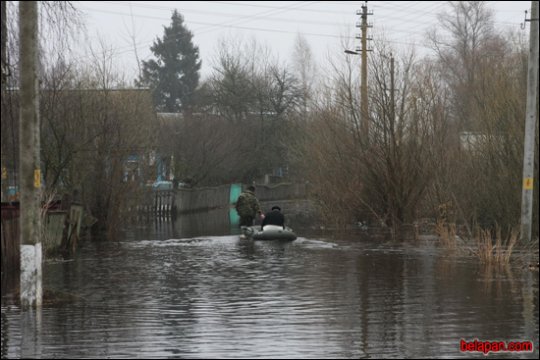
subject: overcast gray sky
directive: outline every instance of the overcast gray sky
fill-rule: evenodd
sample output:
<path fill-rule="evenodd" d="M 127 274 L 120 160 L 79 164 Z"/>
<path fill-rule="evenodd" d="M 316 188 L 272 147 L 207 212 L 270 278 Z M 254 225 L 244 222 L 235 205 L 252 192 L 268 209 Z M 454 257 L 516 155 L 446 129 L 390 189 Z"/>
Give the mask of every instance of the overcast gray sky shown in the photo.
<path fill-rule="evenodd" d="M 199 48 L 203 64 L 202 75 L 209 75 L 212 58 L 216 52 L 218 41 L 230 37 L 248 39 L 254 38 L 265 45 L 282 61 L 290 60 L 297 32 L 303 34 L 308 41 L 317 62 L 323 62 L 328 52 L 342 52 L 340 37 L 352 36 L 361 31 L 354 25 L 360 20 L 356 12 L 364 2 L 326 1 L 149 1 L 85 1 L 75 3 L 85 16 L 90 43 L 95 43 L 100 35 L 110 45 L 114 47 L 119 67 L 127 72 L 128 78 L 132 78 L 137 71 L 132 37 L 134 37 L 139 57 L 144 60 L 151 58 L 150 46 L 156 38 L 163 36 L 163 26 L 169 26 L 173 9 L 177 9 L 184 17 L 185 23 L 194 35 L 194 42 Z M 428 50 L 424 46 L 425 32 L 437 23 L 436 15 L 448 9 L 447 1 L 368 1 L 368 10 L 374 14 L 369 16 L 369 21 L 374 27 L 369 31 L 375 38 L 383 33 L 388 41 L 399 49 L 415 44 L 420 52 Z M 524 11 L 530 9 L 530 1 L 488 1 L 487 5 L 495 11 L 496 27 L 503 29 L 509 28 L 518 32 L 525 16 Z M 351 39 L 352 47 L 360 45 L 359 40 Z M 523 32 L 528 37 L 529 22 Z"/>

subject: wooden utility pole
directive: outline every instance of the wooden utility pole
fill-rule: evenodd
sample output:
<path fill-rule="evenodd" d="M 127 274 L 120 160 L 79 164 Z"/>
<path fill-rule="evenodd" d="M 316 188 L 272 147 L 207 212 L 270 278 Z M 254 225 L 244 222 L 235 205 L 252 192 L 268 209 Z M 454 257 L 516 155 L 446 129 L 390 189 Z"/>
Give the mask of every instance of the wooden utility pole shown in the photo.
<path fill-rule="evenodd" d="M 532 229 L 534 181 L 534 163 L 536 123 L 538 118 L 537 109 L 537 99 L 539 56 L 539 20 L 538 1 L 531 1 L 530 37 L 530 49 L 528 63 L 527 97 L 526 110 L 524 149 L 523 172 L 522 206 L 521 217 L 521 241 L 530 243 L 532 235 Z"/>
<path fill-rule="evenodd" d="M 20 102 L 19 152 L 20 160 L 20 210 L 21 264 L 20 292 L 22 309 L 42 306 L 42 261 L 40 207 L 41 174 L 40 167 L 39 99 L 37 70 L 38 66 L 38 13 L 36 1 L 19 1 L 20 45 L 20 71 L 21 75 Z"/>

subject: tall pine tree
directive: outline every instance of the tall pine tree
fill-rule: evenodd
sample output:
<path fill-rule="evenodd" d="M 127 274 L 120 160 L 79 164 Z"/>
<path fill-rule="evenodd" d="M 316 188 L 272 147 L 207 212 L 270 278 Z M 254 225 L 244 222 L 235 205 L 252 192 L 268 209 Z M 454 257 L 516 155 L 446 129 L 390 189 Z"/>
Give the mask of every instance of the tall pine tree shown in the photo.
<path fill-rule="evenodd" d="M 157 39 L 150 48 L 156 59 L 142 62 L 143 68 L 142 76 L 139 80 L 139 85 L 150 86 L 153 90 L 154 101 L 158 111 L 167 112 L 182 112 L 190 109 L 194 98 L 194 93 L 198 85 L 201 62 L 199 58 L 199 48 L 192 43 L 193 34 L 185 26 L 183 16 L 174 10 L 172 17 L 172 24 L 168 27 L 164 27 L 164 34 L 162 39 Z"/>

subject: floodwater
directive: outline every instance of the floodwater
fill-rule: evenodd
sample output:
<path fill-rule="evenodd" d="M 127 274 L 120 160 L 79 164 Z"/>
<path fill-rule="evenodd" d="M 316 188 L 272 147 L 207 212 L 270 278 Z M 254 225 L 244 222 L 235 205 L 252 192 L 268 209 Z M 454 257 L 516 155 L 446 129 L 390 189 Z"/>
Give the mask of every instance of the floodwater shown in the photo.
<path fill-rule="evenodd" d="M 1 356 L 11 358 L 320 358 L 382 358 L 485 357 L 482 353 L 460 352 L 460 341 L 530 341 L 534 343 L 534 352 L 496 354 L 506 358 L 538 358 L 539 317 L 538 302 L 538 273 L 517 266 L 501 269 L 481 266 L 471 257 L 451 256 L 427 238 L 408 242 L 383 241 L 364 234 L 316 233 L 296 227 L 299 238 L 292 242 L 241 240 L 219 215 L 206 213 L 185 216 L 174 222 L 140 223 L 129 228 L 119 241 L 85 243 L 75 258 L 68 260 L 48 260 L 44 265 L 44 289 L 69 295 L 69 301 L 23 313 L 3 295 L 1 315 Z"/>

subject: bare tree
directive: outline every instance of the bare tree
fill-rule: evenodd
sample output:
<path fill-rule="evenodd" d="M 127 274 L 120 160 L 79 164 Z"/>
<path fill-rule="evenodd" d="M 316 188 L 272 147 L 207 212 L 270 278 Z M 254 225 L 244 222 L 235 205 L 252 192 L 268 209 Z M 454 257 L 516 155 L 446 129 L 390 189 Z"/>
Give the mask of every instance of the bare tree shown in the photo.
<path fill-rule="evenodd" d="M 316 67 L 311 49 L 307 40 L 302 34 L 297 34 L 295 41 L 293 52 L 293 66 L 295 74 L 298 79 L 301 93 L 301 113 L 303 118 L 307 118 L 308 110 L 311 106 L 313 88 L 315 79 L 314 79 Z"/>
<path fill-rule="evenodd" d="M 453 206 L 463 209 L 461 216 L 470 222 L 476 222 L 482 226 L 494 229 L 497 224 L 508 230 L 518 221 L 519 213 L 520 166 L 522 155 L 523 118 L 526 67 L 524 60 L 526 52 L 525 47 L 516 43 L 509 37 L 504 37 L 497 33 L 493 25 L 493 13 L 484 2 L 461 1 L 450 3 L 452 11 L 449 16 L 443 13 L 439 17 L 445 37 L 433 32 L 430 38 L 437 55 L 436 62 L 442 85 L 447 87 L 449 98 L 453 100 L 450 115 L 455 125 L 449 123 L 444 126 L 448 130 L 445 137 L 441 137 L 441 143 L 447 143 L 447 155 L 438 162 L 436 187 L 439 195 L 446 193 L 437 202 L 442 203 L 454 202 Z"/>
<path fill-rule="evenodd" d="M 222 176 L 212 175 L 213 180 L 218 178 L 249 182 L 273 169 L 287 166 L 288 146 L 290 142 L 288 128 L 294 110 L 298 107 L 301 94 L 298 88 L 296 79 L 286 66 L 270 60 L 268 49 L 260 46 L 254 41 L 246 44 L 230 41 L 223 41 L 214 64 L 214 71 L 204 90 L 207 103 L 204 106 L 206 112 L 206 119 L 221 119 L 225 126 L 217 122 L 213 122 L 213 130 L 218 129 L 226 134 L 228 139 L 227 154 L 234 164 L 230 165 L 229 170 L 221 168 Z M 181 157 L 194 159 L 194 149 L 186 149 L 187 153 L 177 154 Z M 206 134 L 204 139 L 199 139 L 203 145 L 209 139 L 217 139 L 213 134 Z M 214 158 L 218 159 L 222 156 L 215 153 Z M 198 178 L 202 173 L 190 176 Z M 244 51 L 237 51 L 240 47 Z M 204 135 L 197 131 L 200 136 Z"/>
<path fill-rule="evenodd" d="M 18 154 L 16 150 L 18 146 L 18 109 L 19 105 L 18 98 L 19 75 L 17 58 L 19 44 L 17 35 L 18 31 L 17 17 L 17 8 L 12 1 L 2 1 L 2 145 L 2 167 L 6 168 L 8 175 L 8 180 L 2 179 L 3 191 L 7 181 L 11 186 L 17 187 L 18 183 L 17 175 L 18 171 Z M 39 3 L 40 32 L 39 36 L 40 48 L 40 67 L 39 72 L 41 77 L 48 72 L 50 67 L 65 61 L 69 53 L 71 42 L 81 26 L 80 14 L 69 1 L 49 1 Z"/>
<path fill-rule="evenodd" d="M 437 54 L 440 67 L 448 85 L 453 89 L 453 95 L 455 119 L 459 124 L 459 129 L 474 130 L 476 125 L 475 119 L 471 115 L 471 106 L 470 101 L 474 93 L 477 80 L 478 69 L 482 66 L 481 61 L 489 52 L 489 44 L 496 39 L 493 24 L 493 13 L 487 6 L 485 1 L 452 1 L 448 3 L 451 9 L 450 14 L 445 12 L 438 15 L 438 27 L 429 31 L 427 36 L 432 47 Z"/>

